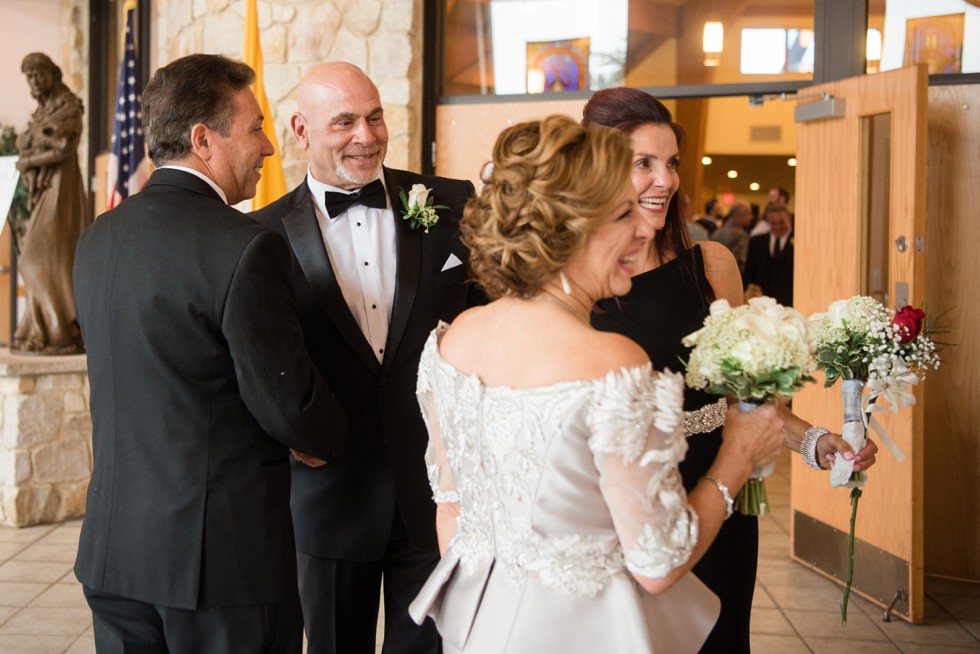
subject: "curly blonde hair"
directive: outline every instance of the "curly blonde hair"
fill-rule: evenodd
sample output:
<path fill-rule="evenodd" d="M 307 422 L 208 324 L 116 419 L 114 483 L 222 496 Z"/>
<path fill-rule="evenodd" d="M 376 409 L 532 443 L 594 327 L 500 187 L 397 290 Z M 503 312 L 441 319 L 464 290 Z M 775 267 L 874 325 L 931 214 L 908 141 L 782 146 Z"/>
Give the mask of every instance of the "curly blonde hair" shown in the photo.
<path fill-rule="evenodd" d="M 541 120 L 521 123 L 508 128 L 500 134 L 494 148 L 492 166 L 481 193 L 467 204 L 460 224 L 461 236 L 470 253 L 470 269 L 475 280 L 492 300 L 507 295 L 527 297 L 538 293 L 546 281 L 560 271 L 609 216 L 630 180 L 632 149 L 626 138 L 615 129 L 597 125 L 581 126 L 569 117 L 556 115 Z"/>

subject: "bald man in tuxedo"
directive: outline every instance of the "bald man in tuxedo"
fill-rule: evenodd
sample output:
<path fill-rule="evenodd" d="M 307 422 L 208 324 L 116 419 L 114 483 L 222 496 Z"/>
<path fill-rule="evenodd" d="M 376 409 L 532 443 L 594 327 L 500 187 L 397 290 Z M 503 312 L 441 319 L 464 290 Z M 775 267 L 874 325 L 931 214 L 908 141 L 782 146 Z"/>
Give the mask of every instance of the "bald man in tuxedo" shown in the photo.
<path fill-rule="evenodd" d="M 293 251 L 293 279 L 308 349 L 343 405 L 352 427 L 343 462 L 315 468 L 298 461 L 293 465 L 292 510 L 296 527 L 301 596 L 310 654 L 373 654 L 382 579 L 385 605 L 384 653 L 438 653 L 441 644 L 432 622 L 417 627 L 406 610 L 439 558 L 435 528 L 435 511 L 424 463 L 427 434 L 415 396 L 418 362 L 427 336 L 440 320 L 449 321 L 475 300 L 467 283 L 467 252 L 458 239 L 458 219 L 474 188 L 470 182 L 422 175 L 383 166 L 389 136 L 378 89 L 360 69 L 349 63 L 335 62 L 315 66 L 299 84 L 298 110 L 290 121 L 298 146 L 310 154 L 309 174 L 293 191 L 253 216 L 285 236 Z M 420 186 L 429 190 L 429 197 L 437 206 L 438 223 L 427 227 L 405 218 L 400 195 Z"/>

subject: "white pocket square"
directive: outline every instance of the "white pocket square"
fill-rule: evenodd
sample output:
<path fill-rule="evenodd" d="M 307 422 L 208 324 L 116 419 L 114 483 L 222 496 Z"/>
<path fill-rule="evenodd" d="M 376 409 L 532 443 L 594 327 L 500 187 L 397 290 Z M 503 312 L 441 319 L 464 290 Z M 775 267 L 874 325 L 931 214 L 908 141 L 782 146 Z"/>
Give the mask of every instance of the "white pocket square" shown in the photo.
<path fill-rule="evenodd" d="M 441 272 L 454 268 L 458 266 L 462 265 L 462 261 L 453 253 L 450 253 L 450 255 L 442 267 Z"/>

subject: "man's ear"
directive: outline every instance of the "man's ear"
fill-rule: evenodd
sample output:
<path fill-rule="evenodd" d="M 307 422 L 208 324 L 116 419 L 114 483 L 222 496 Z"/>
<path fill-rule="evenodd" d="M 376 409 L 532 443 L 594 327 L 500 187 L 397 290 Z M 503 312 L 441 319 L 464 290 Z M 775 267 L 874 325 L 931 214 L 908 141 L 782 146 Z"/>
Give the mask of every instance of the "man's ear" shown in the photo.
<path fill-rule="evenodd" d="M 214 137 L 208 127 L 202 123 L 196 123 L 191 129 L 190 137 L 191 151 L 203 161 L 208 161 L 212 155 L 212 146 L 211 139 Z"/>
<path fill-rule="evenodd" d="M 294 136 L 301 150 L 309 150 L 309 140 L 307 132 L 307 127 L 305 123 L 305 119 L 301 113 L 297 112 L 292 115 L 290 122 Z"/>

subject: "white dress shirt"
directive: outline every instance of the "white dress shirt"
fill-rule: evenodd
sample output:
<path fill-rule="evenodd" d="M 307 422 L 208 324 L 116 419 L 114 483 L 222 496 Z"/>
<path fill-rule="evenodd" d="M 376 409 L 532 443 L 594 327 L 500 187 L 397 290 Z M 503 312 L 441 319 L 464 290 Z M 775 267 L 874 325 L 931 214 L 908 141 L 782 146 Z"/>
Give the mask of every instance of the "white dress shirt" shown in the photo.
<path fill-rule="evenodd" d="M 317 181 L 308 173 L 307 182 L 314 199 L 316 214 L 324 244 L 334 273 L 348 307 L 380 363 L 383 359 L 395 289 L 396 271 L 396 225 L 391 207 L 377 209 L 355 204 L 335 218 L 330 218 L 325 208 L 324 194 L 328 191 L 347 193 L 349 192 Z"/>
<path fill-rule="evenodd" d="M 782 237 L 778 239 L 770 233 L 769 243 L 769 247 L 771 256 L 775 256 L 776 250 L 776 242 L 779 241 L 779 251 L 781 252 L 785 249 L 789 234 L 787 234 Z"/>
<path fill-rule="evenodd" d="M 201 179 L 207 183 L 217 192 L 221 199 L 226 204 L 228 204 L 227 196 L 223 190 L 211 179 L 202 173 L 192 168 L 176 165 L 165 165 L 158 168 L 160 169 L 169 168 L 187 172 Z"/>

